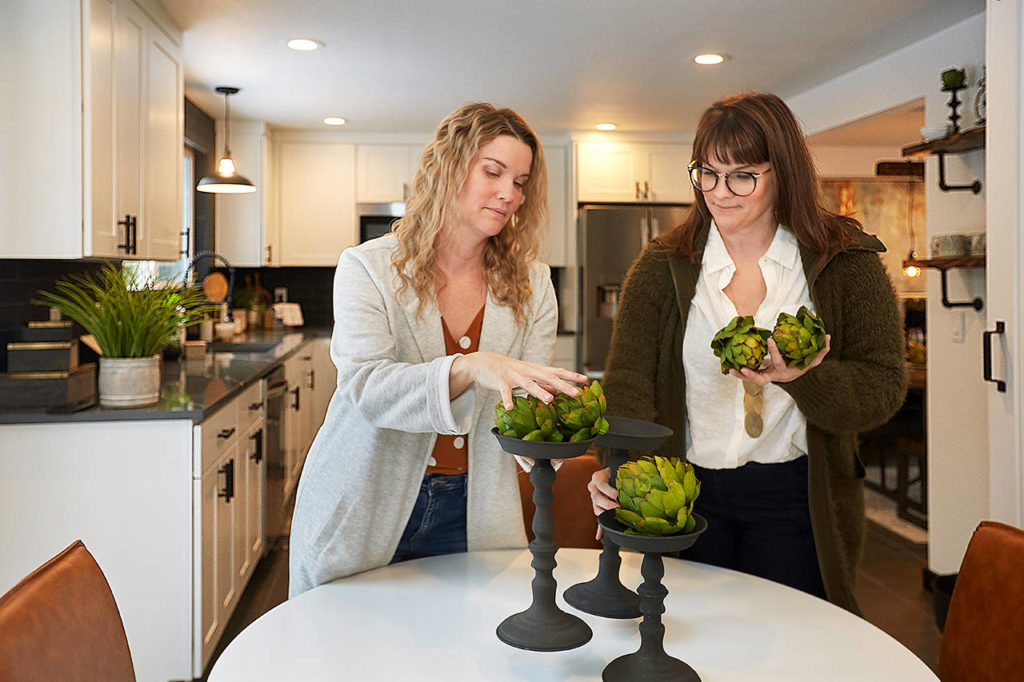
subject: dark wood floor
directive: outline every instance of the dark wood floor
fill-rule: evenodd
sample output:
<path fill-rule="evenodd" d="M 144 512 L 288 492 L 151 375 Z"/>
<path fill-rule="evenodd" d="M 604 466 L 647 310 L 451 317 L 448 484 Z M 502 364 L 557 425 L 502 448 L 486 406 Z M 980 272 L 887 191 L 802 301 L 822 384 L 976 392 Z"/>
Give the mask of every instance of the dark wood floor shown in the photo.
<path fill-rule="evenodd" d="M 923 573 L 927 565 L 927 546 L 910 542 L 883 527 L 869 521 L 864 553 L 857 579 L 857 596 L 866 619 L 895 638 L 920 657 L 931 669 L 936 670 L 941 636 L 935 624 L 931 594 L 924 589 Z M 288 566 L 287 537 L 269 542 L 269 551 L 257 568 L 213 655 L 209 668 L 231 640 L 252 621 L 287 598 Z"/>

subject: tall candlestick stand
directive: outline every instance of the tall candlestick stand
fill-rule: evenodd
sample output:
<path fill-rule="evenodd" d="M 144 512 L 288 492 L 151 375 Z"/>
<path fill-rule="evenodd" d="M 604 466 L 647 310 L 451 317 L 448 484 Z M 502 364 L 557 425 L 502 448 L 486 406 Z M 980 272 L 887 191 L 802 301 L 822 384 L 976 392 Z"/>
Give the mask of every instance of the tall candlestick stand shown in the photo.
<path fill-rule="evenodd" d="M 597 576 L 591 580 L 571 586 L 563 595 L 564 600 L 578 610 L 594 615 L 622 619 L 641 617 L 640 600 L 636 592 L 622 585 L 619 578 L 621 559 L 619 555 L 619 546 L 604 533 L 602 540 L 603 549 L 600 556 Z M 630 450 L 652 450 L 663 444 L 673 433 L 671 429 L 654 423 L 632 418 L 608 416 L 609 432 L 597 438 L 597 443 L 612 448 L 609 460 L 610 475 L 609 482 L 614 486 L 618 467 L 628 461 Z"/>
<path fill-rule="evenodd" d="M 707 521 L 695 513 L 696 527 L 689 533 L 665 536 L 649 536 L 627 533 L 624 526 L 615 519 L 613 509 L 600 514 L 599 522 L 605 534 L 621 546 L 645 553 L 640 572 L 645 580 L 638 589 L 643 620 L 639 625 L 641 644 L 636 652 L 616 658 L 605 667 L 602 676 L 603 682 L 633 682 L 637 680 L 648 682 L 700 682 L 701 678 L 691 666 L 681 660 L 671 656 L 664 649 L 664 627 L 660 617 L 665 612 L 664 601 L 668 591 L 661 582 L 664 575 L 663 553 L 676 552 L 692 546 L 700 534 L 707 529 Z"/>
<path fill-rule="evenodd" d="M 560 609 L 555 602 L 557 584 L 552 573 L 557 564 L 554 558 L 559 546 L 553 540 L 554 523 L 551 511 L 553 497 L 552 488 L 556 474 L 550 460 L 574 458 L 585 453 L 594 439 L 572 443 L 555 443 L 536 441 L 525 441 L 500 435 L 496 429 L 492 429 L 503 450 L 512 454 L 532 458 L 535 463 L 530 472 L 535 510 L 532 527 L 535 538 L 529 543 L 535 575 L 532 584 L 533 604 L 526 610 L 508 617 L 497 627 L 496 634 L 500 640 L 514 647 L 536 651 L 560 651 L 579 647 L 592 639 L 592 630 L 583 620 Z"/>

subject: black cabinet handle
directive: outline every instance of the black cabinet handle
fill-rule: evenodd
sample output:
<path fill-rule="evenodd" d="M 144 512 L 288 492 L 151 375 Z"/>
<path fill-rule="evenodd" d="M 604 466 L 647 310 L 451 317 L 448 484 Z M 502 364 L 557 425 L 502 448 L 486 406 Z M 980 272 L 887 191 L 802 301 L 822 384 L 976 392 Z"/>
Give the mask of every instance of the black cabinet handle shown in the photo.
<path fill-rule="evenodd" d="M 124 250 L 126 254 L 132 254 L 132 215 L 126 214 L 124 219 L 117 221 L 117 225 L 124 227 L 124 242 L 117 245 L 117 248 Z"/>
<path fill-rule="evenodd" d="M 222 439 L 226 439 L 231 437 L 234 433 L 236 429 L 233 427 L 229 429 L 225 429 L 221 430 L 221 432 L 217 434 L 217 438 Z"/>
<path fill-rule="evenodd" d="M 310 369 L 309 374 L 309 387 L 311 390 L 315 388 L 315 371 Z"/>
<path fill-rule="evenodd" d="M 992 348 L 991 350 L 992 337 L 995 333 L 1001 335 L 1005 333 L 1005 325 L 1004 321 L 995 321 L 995 330 L 987 330 L 983 332 L 983 364 L 984 380 L 996 383 L 997 392 L 1006 392 L 1006 384 L 1004 380 L 996 379 L 992 376 Z"/>
<path fill-rule="evenodd" d="M 297 412 L 300 408 L 300 387 L 296 387 L 290 392 L 294 394 L 294 403 L 291 407 Z"/>
<path fill-rule="evenodd" d="M 223 489 L 218 492 L 218 497 L 223 497 L 228 504 L 234 496 L 234 459 L 232 458 L 222 468 L 218 469 L 218 474 L 225 474 L 225 484 Z"/>
<path fill-rule="evenodd" d="M 137 256 L 137 216 L 131 216 L 131 240 L 130 253 Z"/>
<path fill-rule="evenodd" d="M 254 451 L 250 458 L 256 463 L 259 464 L 263 458 L 263 432 L 261 428 L 249 437 L 254 441 Z"/>
<path fill-rule="evenodd" d="M 261 401 L 257 401 L 250 404 L 248 409 L 251 411 L 255 411 L 259 410 L 263 407 L 263 403 Z"/>

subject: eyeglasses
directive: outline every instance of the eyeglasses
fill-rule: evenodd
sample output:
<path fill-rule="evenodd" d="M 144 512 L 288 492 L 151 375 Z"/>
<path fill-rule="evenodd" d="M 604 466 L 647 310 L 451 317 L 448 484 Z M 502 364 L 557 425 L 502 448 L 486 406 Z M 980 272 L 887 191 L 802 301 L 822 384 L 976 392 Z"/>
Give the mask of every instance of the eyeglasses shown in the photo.
<path fill-rule="evenodd" d="M 748 196 L 755 191 L 758 178 L 771 170 L 771 167 L 760 173 L 756 173 L 745 171 L 736 171 L 720 174 L 710 169 L 696 164 L 696 162 L 691 162 L 687 167 L 690 180 L 695 189 L 705 193 L 714 190 L 717 185 L 720 176 L 724 176 L 727 188 L 735 195 L 741 197 Z"/>

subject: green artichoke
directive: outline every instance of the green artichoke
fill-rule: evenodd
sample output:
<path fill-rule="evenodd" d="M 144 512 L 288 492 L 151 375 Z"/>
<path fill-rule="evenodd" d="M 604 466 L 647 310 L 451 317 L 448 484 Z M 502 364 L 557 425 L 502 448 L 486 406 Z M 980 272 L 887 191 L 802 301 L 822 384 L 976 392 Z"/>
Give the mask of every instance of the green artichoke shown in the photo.
<path fill-rule="evenodd" d="M 606 409 L 606 400 L 599 382 L 595 381 L 582 389 L 579 395 L 575 398 L 562 394 L 557 394 L 551 404 L 544 404 L 533 396 L 524 397 L 515 396 L 512 410 L 507 410 L 500 401 L 495 406 L 495 424 L 501 435 L 522 440 L 557 442 L 586 440 L 607 432 L 609 425 L 604 416 Z"/>
<path fill-rule="evenodd" d="M 801 306 L 795 316 L 783 312 L 779 314 L 772 336 L 785 360 L 787 366 L 804 369 L 812 362 L 817 354 L 825 346 L 825 328 L 821 320 L 805 307 Z"/>
<path fill-rule="evenodd" d="M 767 352 L 766 342 L 771 335 L 770 331 L 756 327 L 752 316 L 737 316 L 724 328 L 717 332 L 711 343 L 715 356 L 720 358 L 722 374 L 728 374 L 730 369 L 740 369 L 744 368 L 757 369 L 761 364 Z"/>
<path fill-rule="evenodd" d="M 700 493 L 700 483 L 697 479 L 692 465 L 673 457 L 666 458 L 656 455 L 642 457 L 638 460 L 628 462 L 618 468 L 616 479 L 620 506 L 615 513 L 616 519 L 627 527 L 626 533 L 658 536 L 689 532 L 694 529 L 696 522 L 692 514 L 694 502 Z"/>

